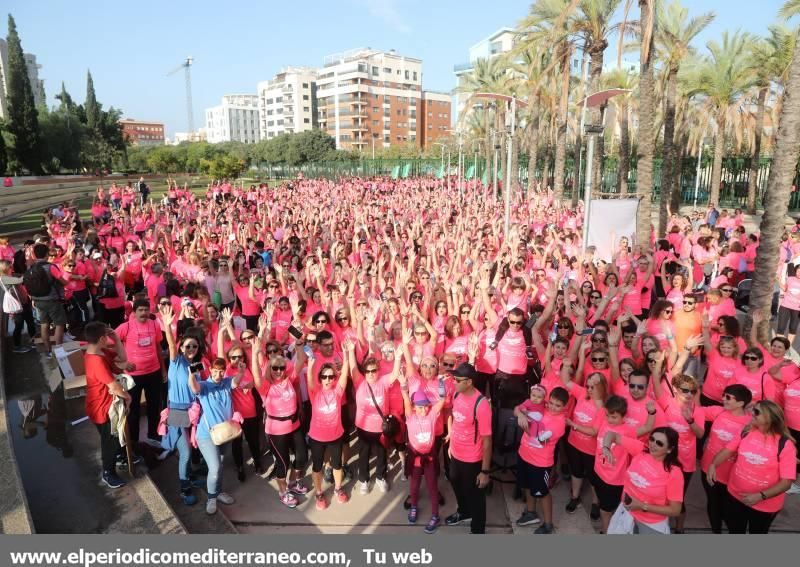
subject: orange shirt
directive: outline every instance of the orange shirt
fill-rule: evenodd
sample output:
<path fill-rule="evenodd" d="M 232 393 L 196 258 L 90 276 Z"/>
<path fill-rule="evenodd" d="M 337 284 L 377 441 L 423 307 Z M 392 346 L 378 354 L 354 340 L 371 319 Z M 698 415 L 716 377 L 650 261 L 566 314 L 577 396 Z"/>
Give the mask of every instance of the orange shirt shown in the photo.
<path fill-rule="evenodd" d="M 702 333 L 702 321 L 700 313 L 696 309 L 691 312 L 684 311 L 681 305 L 681 308 L 676 308 L 673 317 L 675 332 L 675 338 L 678 349 L 683 349 L 687 340 L 691 337 Z"/>

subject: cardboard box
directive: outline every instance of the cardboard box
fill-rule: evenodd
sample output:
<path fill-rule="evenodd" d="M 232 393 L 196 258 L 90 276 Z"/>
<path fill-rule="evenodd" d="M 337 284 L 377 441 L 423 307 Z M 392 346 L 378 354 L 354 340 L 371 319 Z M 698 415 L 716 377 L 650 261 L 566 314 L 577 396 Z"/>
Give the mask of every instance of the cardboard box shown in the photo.
<path fill-rule="evenodd" d="M 64 385 L 64 395 L 67 400 L 86 396 L 86 375 L 80 375 L 72 378 L 64 379 L 63 383 Z"/>
<path fill-rule="evenodd" d="M 64 378 L 68 379 L 85 374 L 84 356 L 84 352 L 77 343 L 69 343 L 64 345 L 54 346 L 52 350 Z M 66 348 L 74 345 L 78 348 Z"/>

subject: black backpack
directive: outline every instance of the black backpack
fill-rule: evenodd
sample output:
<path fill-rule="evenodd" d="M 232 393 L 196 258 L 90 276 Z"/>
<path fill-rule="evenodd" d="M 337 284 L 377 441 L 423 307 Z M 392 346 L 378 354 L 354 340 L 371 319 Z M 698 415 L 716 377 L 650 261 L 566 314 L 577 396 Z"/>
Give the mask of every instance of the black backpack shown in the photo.
<path fill-rule="evenodd" d="M 113 277 L 109 275 L 105 270 L 98 284 L 98 293 L 97 295 L 98 299 L 105 298 L 114 298 L 118 297 L 118 294 L 115 281 Z"/>
<path fill-rule="evenodd" d="M 29 295 L 34 298 L 41 297 L 41 298 L 48 297 L 51 293 L 53 289 L 53 281 L 50 272 L 50 263 L 41 261 L 33 264 L 23 275 L 23 282 Z"/>

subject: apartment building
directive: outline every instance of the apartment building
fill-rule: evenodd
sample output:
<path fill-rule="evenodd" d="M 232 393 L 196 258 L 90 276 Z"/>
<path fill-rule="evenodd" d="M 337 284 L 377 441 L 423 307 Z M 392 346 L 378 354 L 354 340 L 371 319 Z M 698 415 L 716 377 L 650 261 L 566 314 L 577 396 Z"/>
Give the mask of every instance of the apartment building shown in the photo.
<path fill-rule="evenodd" d="M 251 94 L 231 94 L 223 96 L 220 105 L 206 109 L 206 135 L 209 143 L 216 143 L 230 141 L 239 141 L 245 143 L 255 143 L 260 140 L 259 121 L 258 96 Z"/>
<path fill-rule="evenodd" d="M 420 147 L 427 148 L 438 139 L 449 135 L 451 127 L 451 95 L 447 93 L 431 91 L 423 91 L 421 100 L 420 115 L 420 129 L 418 137 L 420 143 Z"/>
<path fill-rule="evenodd" d="M 365 48 L 360 48 L 326 57 L 322 68 L 318 70 L 317 91 L 319 127 L 335 138 L 337 149 L 364 150 L 370 147 L 384 147 L 412 142 L 420 146 L 421 121 L 419 117 L 422 98 L 422 60 L 401 55 L 392 50 L 387 52 Z"/>
<path fill-rule="evenodd" d="M 126 118 L 119 121 L 122 127 L 123 137 L 127 139 L 130 144 L 140 146 L 159 145 L 163 145 L 165 141 L 164 124 L 159 122 L 144 121 L 128 118 Z"/>
<path fill-rule="evenodd" d="M 39 70 L 43 67 L 38 63 L 35 54 L 25 53 L 23 54 L 34 99 L 34 103 L 37 107 L 46 104 L 44 86 L 44 81 L 39 78 Z M 5 39 L 0 39 L 0 119 L 7 119 L 7 98 L 8 88 L 7 84 L 8 62 L 8 46 Z"/>
<path fill-rule="evenodd" d="M 269 139 L 284 133 L 297 133 L 317 127 L 317 71 L 311 68 L 290 66 L 283 69 L 268 81 L 259 82 L 257 87 L 259 111 L 259 128 L 261 139 Z"/>

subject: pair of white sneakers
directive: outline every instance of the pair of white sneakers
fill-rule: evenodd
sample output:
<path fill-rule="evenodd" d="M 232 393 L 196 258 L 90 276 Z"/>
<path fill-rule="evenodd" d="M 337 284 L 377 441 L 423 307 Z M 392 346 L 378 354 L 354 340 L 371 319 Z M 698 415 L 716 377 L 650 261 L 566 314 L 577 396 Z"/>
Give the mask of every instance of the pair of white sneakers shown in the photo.
<path fill-rule="evenodd" d="M 235 503 L 235 499 L 230 495 L 221 491 L 215 498 L 209 498 L 207 502 L 206 509 L 207 514 L 212 515 L 216 513 L 217 509 L 217 504 L 218 502 L 225 505 L 230 505 Z"/>
<path fill-rule="evenodd" d="M 389 488 L 388 482 L 384 479 L 377 478 L 376 481 L 376 485 L 381 492 L 384 493 L 388 492 Z M 364 495 L 368 494 L 369 490 L 369 482 L 359 482 L 359 490 L 360 494 Z"/>

